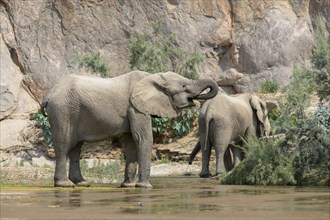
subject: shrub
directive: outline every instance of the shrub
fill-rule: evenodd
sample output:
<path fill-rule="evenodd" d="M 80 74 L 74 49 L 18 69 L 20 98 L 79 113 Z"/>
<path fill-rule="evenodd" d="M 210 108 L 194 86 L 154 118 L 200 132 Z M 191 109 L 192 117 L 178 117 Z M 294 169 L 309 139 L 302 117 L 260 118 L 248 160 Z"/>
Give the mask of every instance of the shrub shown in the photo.
<path fill-rule="evenodd" d="M 313 65 L 316 83 L 316 90 L 320 98 L 320 102 L 326 101 L 330 102 L 330 47 L 328 43 L 328 39 L 329 35 L 325 26 L 325 23 L 320 16 L 317 20 L 315 35 L 315 52 L 313 58 Z"/>
<path fill-rule="evenodd" d="M 295 175 L 298 185 L 330 185 L 330 177 L 329 173 L 330 167 L 330 106 L 322 107 L 317 110 L 312 118 L 300 122 L 298 126 L 294 128 L 287 133 L 288 145 L 295 148 L 295 155 L 293 163 L 295 170 Z"/>
<path fill-rule="evenodd" d="M 152 22 L 153 35 L 149 36 L 145 34 L 133 34 L 130 39 L 129 43 L 130 61 L 131 69 L 136 69 L 154 73 L 168 71 L 173 71 L 181 75 L 191 79 L 198 79 L 197 66 L 204 61 L 204 57 L 202 56 L 196 51 L 189 53 L 178 47 L 174 34 L 169 34 L 165 33 L 164 22 L 160 21 Z"/>
<path fill-rule="evenodd" d="M 326 69 L 329 71 L 330 59 L 330 48 L 328 42 L 329 33 L 328 32 L 326 28 L 325 22 L 323 20 L 321 16 L 318 16 L 316 20 L 315 40 L 315 50 L 312 61 L 313 61 L 314 68 L 319 69 L 319 70 Z"/>
<path fill-rule="evenodd" d="M 39 111 L 33 115 L 32 119 L 36 121 L 37 127 L 41 128 L 43 133 L 44 139 L 46 143 L 49 147 L 52 147 L 52 145 L 51 130 L 49 122 L 47 117 L 46 117 Z"/>
<path fill-rule="evenodd" d="M 190 132 L 193 126 L 196 121 L 198 114 L 198 109 L 196 108 L 191 108 L 187 109 L 183 109 L 179 114 L 177 118 L 170 119 L 166 117 L 162 118 L 153 118 L 152 123 L 154 135 L 156 139 L 157 142 L 158 140 L 159 139 L 163 139 L 165 136 L 170 137 L 174 136 L 178 137 L 182 137 Z"/>
<path fill-rule="evenodd" d="M 268 93 L 276 93 L 278 90 L 279 85 L 278 84 L 276 80 L 274 79 L 268 79 L 264 81 L 261 84 L 261 88 L 260 92 L 265 94 Z"/>
<path fill-rule="evenodd" d="M 189 132 L 192 128 L 195 121 L 198 115 L 198 111 L 197 108 L 189 108 L 191 109 L 186 109 L 182 110 L 177 118 L 173 120 L 173 118 L 171 124 L 172 124 L 172 128 L 175 132 L 175 135 L 180 137 L 185 135 L 189 133 Z"/>
<path fill-rule="evenodd" d="M 272 126 L 275 130 L 275 133 L 279 131 L 284 132 L 296 126 L 299 120 L 307 119 L 307 117 L 305 109 L 310 105 L 311 95 L 315 84 L 313 76 L 311 71 L 304 69 L 302 70 L 294 69 L 291 81 L 285 88 L 285 94 L 283 99 L 278 100 L 279 106 L 279 110 L 275 110 L 275 112 L 271 113 Z"/>
<path fill-rule="evenodd" d="M 73 58 L 73 62 L 74 64 L 78 64 L 78 68 L 81 69 L 81 68 L 85 68 L 90 71 L 94 74 L 101 76 L 102 78 L 106 78 L 111 77 L 111 75 L 108 67 L 105 61 L 100 57 L 100 53 L 97 53 L 94 52 L 90 53 L 86 53 L 80 56 L 76 56 Z"/>
<path fill-rule="evenodd" d="M 294 154 L 288 154 L 289 149 L 286 148 L 282 143 L 283 140 L 277 139 L 262 139 L 258 140 L 255 138 L 250 137 L 245 141 L 245 145 L 243 149 L 245 156 L 244 160 L 230 172 L 219 180 L 222 184 L 238 184 L 261 185 L 294 185 L 296 182 L 294 178 L 294 170 L 291 162 Z"/>

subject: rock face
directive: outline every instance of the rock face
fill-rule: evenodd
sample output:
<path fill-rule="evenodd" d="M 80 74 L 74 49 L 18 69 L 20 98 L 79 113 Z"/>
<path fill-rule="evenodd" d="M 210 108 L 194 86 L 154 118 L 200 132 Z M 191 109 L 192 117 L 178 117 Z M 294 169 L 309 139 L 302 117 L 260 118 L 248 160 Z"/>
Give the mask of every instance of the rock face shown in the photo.
<path fill-rule="evenodd" d="M 135 33 L 152 33 L 152 21 L 164 21 L 166 34 L 174 34 L 178 46 L 192 52 L 197 49 L 205 58 L 205 63 L 199 68 L 199 73 L 202 78 L 211 77 L 234 93 L 239 92 L 258 91 L 260 82 L 267 78 L 274 78 L 280 83 L 288 81 L 293 65 L 305 65 L 309 60 L 312 51 L 313 39 L 313 20 L 319 9 L 325 19 L 329 16 L 330 1 L 289 0 L 267 1 L 241 0 L 198 0 L 194 1 L 178 0 L 131 1 L 125 0 L 85 0 L 81 1 L 71 0 L 62 1 L 58 0 L 25 1 L 0 0 L 1 44 L 1 82 L 0 86 L 1 98 L 1 121 L 5 118 L 15 119 L 19 114 L 34 113 L 48 90 L 61 75 L 79 72 L 72 63 L 75 56 L 89 52 L 99 52 L 101 56 L 108 64 L 112 75 L 119 75 L 130 71 L 128 45 L 129 37 Z"/>

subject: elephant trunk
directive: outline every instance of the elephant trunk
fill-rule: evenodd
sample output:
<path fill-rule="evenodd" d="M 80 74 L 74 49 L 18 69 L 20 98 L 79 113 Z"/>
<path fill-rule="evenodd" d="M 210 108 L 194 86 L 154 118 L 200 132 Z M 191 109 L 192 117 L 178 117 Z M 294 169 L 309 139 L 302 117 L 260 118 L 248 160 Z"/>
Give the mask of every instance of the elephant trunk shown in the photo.
<path fill-rule="evenodd" d="M 204 100 L 213 98 L 214 97 L 217 95 L 219 89 L 217 84 L 214 80 L 210 79 L 201 79 L 203 80 L 199 80 L 196 82 L 198 89 L 199 93 L 194 97 L 192 98 L 197 99 Z M 206 93 L 203 92 L 207 89 L 211 89 Z"/>

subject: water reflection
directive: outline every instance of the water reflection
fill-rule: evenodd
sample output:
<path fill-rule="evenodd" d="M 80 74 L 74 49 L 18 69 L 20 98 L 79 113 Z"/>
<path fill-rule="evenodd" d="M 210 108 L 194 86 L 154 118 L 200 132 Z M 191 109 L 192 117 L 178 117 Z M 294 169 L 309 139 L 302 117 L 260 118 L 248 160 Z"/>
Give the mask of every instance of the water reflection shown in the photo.
<path fill-rule="evenodd" d="M 55 219 L 71 218 L 107 218 L 111 216 L 120 216 L 146 218 L 153 219 L 162 216 L 184 216 L 181 218 L 216 218 L 220 216 L 225 218 L 229 216 L 235 218 L 253 218 L 269 216 L 276 218 L 286 218 L 290 217 L 301 218 L 329 219 L 329 188 L 305 189 L 290 187 L 268 187 L 246 186 L 230 186 L 220 185 L 215 181 L 207 181 L 191 178 L 161 178 L 153 180 L 154 189 L 122 189 L 110 190 L 103 187 L 84 189 L 59 189 L 27 192 L 21 193 L 17 196 L 10 196 L 5 192 L 1 192 L 1 218 L 46 218 L 53 215 Z M 26 212 L 26 210 L 38 210 L 38 212 Z"/>
<path fill-rule="evenodd" d="M 55 190 L 54 193 L 53 191 L 55 199 L 53 205 L 55 207 L 65 207 L 71 209 L 79 207 L 81 207 L 82 201 L 81 197 L 82 195 L 82 191 L 80 190 L 75 190 L 69 191 L 63 190 L 65 191 L 60 190 Z"/>

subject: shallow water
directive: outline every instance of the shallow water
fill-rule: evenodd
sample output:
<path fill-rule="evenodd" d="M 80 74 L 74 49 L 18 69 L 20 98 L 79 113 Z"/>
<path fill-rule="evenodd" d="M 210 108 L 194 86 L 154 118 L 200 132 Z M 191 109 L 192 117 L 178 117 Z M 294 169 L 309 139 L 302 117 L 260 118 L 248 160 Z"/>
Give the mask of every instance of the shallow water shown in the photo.
<path fill-rule="evenodd" d="M 154 189 L 122 189 L 117 186 L 102 185 L 79 189 L 62 189 L 47 187 L 22 187 L 1 188 L 1 218 L 56 219 L 172 219 L 248 219 L 330 219 L 330 197 L 329 188 L 270 187 L 252 186 L 237 186 L 219 185 L 216 180 L 183 177 L 181 178 L 151 178 Z"/>

